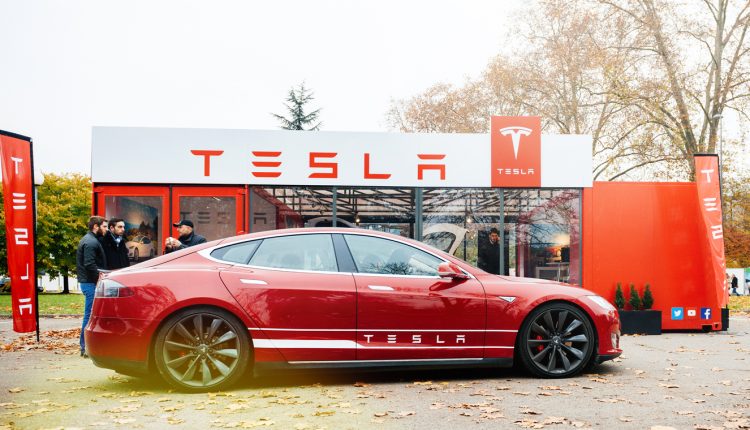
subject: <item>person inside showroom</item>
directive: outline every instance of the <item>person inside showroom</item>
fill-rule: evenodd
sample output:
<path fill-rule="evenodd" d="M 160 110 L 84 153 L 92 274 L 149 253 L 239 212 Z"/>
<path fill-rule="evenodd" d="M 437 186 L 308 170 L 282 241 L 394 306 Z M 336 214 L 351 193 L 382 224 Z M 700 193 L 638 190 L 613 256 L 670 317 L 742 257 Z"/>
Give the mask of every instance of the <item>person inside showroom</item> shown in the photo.
<path fill-rule="evenodd" d="M 179 238 L 169 237 L 165 240 L 165 248 L 164 252 L 165 254 L 199 244 L 204 243 L 207 241 L 205 237 L 199 235 L 194 232 L 194 223 L 190 220 L 183 219 L 172 225 L 176 227 L 179 234 Z"/>

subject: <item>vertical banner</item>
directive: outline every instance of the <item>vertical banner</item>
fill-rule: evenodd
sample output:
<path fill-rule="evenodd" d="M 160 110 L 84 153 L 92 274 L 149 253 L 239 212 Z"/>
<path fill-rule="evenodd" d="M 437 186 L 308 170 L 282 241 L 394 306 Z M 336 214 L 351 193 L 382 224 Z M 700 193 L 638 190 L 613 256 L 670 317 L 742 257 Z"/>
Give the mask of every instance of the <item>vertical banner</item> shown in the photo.
<path fill-rule="evenodd" d="M 37 331 L 37 310 L 35 252 L 35 217 L 33 171 L 31 142 L 30 138 L 6 132 L 0 130 L 0 164 L 2 168 L 2 180 L 5 217 L 8 270 L 11 281 L 13 328 L 15 332 L 23 333 Z"/>
<path fill-rule="evenodd" d="M 726 267 L 722 217 L 721 190 L 718 157 L 714 154 L 695 154 L 695 170 L 696 182 L 701 214 L 705 224 L 708 238 L 711 256 L 711 263 L 714 273 L 714 280 L 717 297 L 717 302 L 720 308 L 725 308 L 728 300 L 728 294 L 726 282 Z"/>
<path fill-rule="evenodd" d="M 541 187 L 541 117 L 516 117 L 494 116 L 491 119 L 491 187 Z"/>

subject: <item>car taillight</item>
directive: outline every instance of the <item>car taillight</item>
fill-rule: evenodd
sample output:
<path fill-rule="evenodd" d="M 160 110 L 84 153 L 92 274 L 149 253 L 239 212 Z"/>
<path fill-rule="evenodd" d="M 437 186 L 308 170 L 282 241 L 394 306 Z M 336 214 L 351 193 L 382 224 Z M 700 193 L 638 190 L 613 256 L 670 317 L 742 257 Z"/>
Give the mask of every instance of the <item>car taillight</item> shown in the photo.
<path fill-rule="evenodd" d="M 95 297 L 110 298 L 115 298 L 128 297 L 133 295 L 134 293 L 132 289 L 121 284 L 113 280 L 109 279 L 103 279 L 98 282 L 95 291 Z"/>

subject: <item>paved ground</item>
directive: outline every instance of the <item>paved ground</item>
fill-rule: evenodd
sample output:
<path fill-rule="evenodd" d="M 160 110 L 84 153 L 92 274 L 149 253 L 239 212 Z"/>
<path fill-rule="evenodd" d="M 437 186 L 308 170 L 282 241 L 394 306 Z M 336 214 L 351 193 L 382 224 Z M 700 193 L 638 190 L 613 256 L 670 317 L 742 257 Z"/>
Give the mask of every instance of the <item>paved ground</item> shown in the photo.
<path fill-rule="evenodd" d="M 699 429 L 750 428 L 750 318 L 733 316 L 728 333 L 672 333 L 659 336 L 625 336 L 622 341 L 625 352 L 619 360 L 596 367 L 592 373 L 565 380 L 538 380 L 514 370 L 472 371 L 393 372 L 372 374 L 317 373 L 299 376 L 285 375 L 246 381 L 227 393 L 187 394 L 173 392 L 158 380 L 125 377 L 97 367 L 76 355 L 76 340 L 71 329 L 79 325 L 77 319 L 42 320 L 45 341 L 39 347 L 10 332 L 10 321 L 0 319 L 0 429 L 99 428 L 228 428 L 325 429 L 398 428 L 431 429 L 470 426 L 474 428 L 655 428 Z"/>

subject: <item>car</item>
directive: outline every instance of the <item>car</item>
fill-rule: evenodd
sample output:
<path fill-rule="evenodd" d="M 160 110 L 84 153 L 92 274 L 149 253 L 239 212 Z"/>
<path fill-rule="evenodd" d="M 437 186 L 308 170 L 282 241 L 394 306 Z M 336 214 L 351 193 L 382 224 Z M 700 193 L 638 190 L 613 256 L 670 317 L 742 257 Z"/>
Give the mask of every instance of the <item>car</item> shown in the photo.
<path fill-rule="evenodd" d="M 387 233 L 351 228 L 303 228 L 261 232 L 218 240 L 170 253 L 102 276 L 97 284 L 91 317 L 85 331 L 87 353 L 95 365 L 131 375 L 157 373 L 174 388 L 190 392 L 226 389 L 248 373 L 280 372 L 284 369 L 417 367 L 422 366 L 510 366 L 518 362 L 534 375 L 546 378 L 569 377 L 620 355 L 618 311 L 606 300 L 585 289 L 546 280 L 507 277 L 489 274 L 426 244 Z"/>
<path fill-rule="evenodd" d="M 128 250 L 128 257 L 134 261 L 138 261 L 143 258 L 149 258 L 154 257 L 155 253 L 153 242 L 149 237 L 142 235 L 138 235 L 126 242 L 126 247 Z"/>

